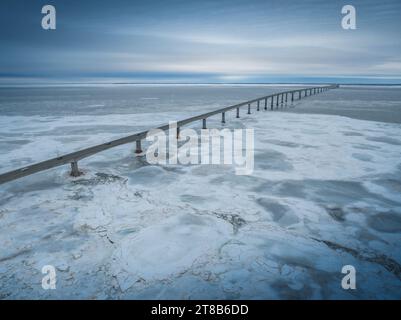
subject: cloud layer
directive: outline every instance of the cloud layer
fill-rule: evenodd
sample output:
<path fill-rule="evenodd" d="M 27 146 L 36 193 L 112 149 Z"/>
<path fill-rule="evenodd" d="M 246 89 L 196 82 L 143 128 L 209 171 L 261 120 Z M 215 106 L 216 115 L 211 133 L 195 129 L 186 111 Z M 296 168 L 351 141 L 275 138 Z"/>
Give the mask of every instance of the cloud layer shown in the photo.
<path fill-rule="evenodd" d="M 357 30 L 342 30 L 341 25 L 343 1 L 265 1 L 211 0 L 193 1 L 79 1 L 75 0 L 67 1 L 54 0 L 49 2 L 55 6 L 57 11 L 57 30 L 45 31 L 40 26 L 42 1 L 5 0 L 1 2 L 0 42 L 0 75 L 4 78 L 22 77 L 63 78 L 75 79 L 90 78 L 105 78 L 165 81 L 169 80 L 238 82 L 245 81 L 270 81 L 295 78 L 349 78 L 384 79 L 401 82 L 401 56 L 400 23 L 401 2 L 397 0 L 378 1 L 366 0 L 353 1 L 357 15 Z"/>

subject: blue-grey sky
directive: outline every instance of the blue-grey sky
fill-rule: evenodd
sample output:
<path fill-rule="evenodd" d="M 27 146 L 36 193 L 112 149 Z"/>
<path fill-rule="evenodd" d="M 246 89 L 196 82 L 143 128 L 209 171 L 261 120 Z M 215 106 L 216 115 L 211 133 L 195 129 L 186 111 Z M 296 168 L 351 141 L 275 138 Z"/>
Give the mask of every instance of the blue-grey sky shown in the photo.
<path fill-rule="evenodd" d="M 249 0 L 142 0 L 115 0 L 111 1 L 93 0 L 2 0 L 0 4 L 0 77 L 3 82 L 38 80 L 152 82 L 291 82 L 316 81 L 401 83 L 401 0 L 360 0 L 354 1 L 302 0 L 257 1 Z M 47 4 L 54 5 L 57 11 L 57 30 L 46 31 L 41 28 L 41 7 Z M 341 9 L 346 3 L 356 7 L 357 30 L 344 30 L 341 26 Z"/>

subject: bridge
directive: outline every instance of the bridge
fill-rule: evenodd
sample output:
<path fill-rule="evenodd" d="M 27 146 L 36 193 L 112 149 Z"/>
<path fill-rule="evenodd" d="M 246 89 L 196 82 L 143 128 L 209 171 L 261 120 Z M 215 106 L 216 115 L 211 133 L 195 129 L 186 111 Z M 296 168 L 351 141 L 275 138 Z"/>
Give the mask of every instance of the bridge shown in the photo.
<path fill-rule="evenodd" d="M 146 138 L 148 132 L 155 129 L 151 129 L 118 139 L 80 150 L 54 158 L 11 171 L 0 174 L 0 184 L 15 180 L 27 176 L 56 167 L 68 164 L 71 164 L 71 176 L 76 177 L 82 174 L 79 170 L 78 163 L 81 160 L 106 150 L 122 145 L 135 142 L 137 154 L 142 153 L 141 141 Z M 276 93 L 240 103 L 182 120 L 177 122 L 177 136 L 178 138 L 180 127 L 196 121 L 202 121 L 202 129 L 206 129 L 206 122 L 208 118 L 220 114 L 222 123 L 226 123 L 225 114 L 230 111 L 236 110 L 236 118 L 240 118 L 240 109 L 247 106 L 247 114 L 251 114 L 252 105 L 256 104 L 256 111 L 260 111 L 262 106 L 264 110 L 275 110 L 283 107 L 289 101 L 300 100 L 304 97 L 306 97 L 324 92 L 328 90 L 338 88 L 340 85 L 334 84 L 332 85 L 303 88 Z M 155 128 L 165 131 L 169 130 L 169 125 L 168 124 Z"/>

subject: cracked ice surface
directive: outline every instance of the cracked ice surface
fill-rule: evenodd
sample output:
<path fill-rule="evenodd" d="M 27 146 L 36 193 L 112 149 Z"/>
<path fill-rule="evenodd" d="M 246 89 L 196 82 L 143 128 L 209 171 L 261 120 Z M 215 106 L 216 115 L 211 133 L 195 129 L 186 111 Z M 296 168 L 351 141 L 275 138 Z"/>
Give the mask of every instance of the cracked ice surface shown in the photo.
<path fill-rule="evenodd" d="M 251 176 L 236 176 L 232 166 L 185 165 L 150 166 L 143 157 L 133 157 L 133 146 L 122 146 L 89 158 L 80 163 L 85 175 L 75 179 L 68 177 L 67 167 L 58 168 L 0 186 L 0 297 L 4 299 L 25 298 L 169 299 L 224 298 L 260 299 L 401 298 L 401 254 L 399 248 L 401 229 L 401 125 L 352 119 L 340 116 L 257 111 L 250 115 L 242 114 L 241 120 L 228 113 L 226 128 L 255 128 L 255 170 Z M 121 132 L 128 124 L 140 121 L 140 126 L 152 126 L 200 112 L 190 108 L 182 112 L 174 110 L 159 114 L 141 114 L 51 117 L 47 116 L 0 116 L 2 139 L 1 146 L 8 150 L 0 155 L 2 171 L 30 161 L 52 156 L 55 150 L 74 149 L 126 134 Z M 357 273 L 357 291 L 341 290 L 341 267 L 348 264 L 355 266 Z M 41 267 L 50 264 L 57 268 L 57 289 L 45 291 L 41 286 Z M 207 122 L 210 128 L 222 128 L 217 117 Z M 97 129 L 95 136 L 80 126 L 88 123 Z M 323 94 L 309 99 L 330 99 Z M 18 138 L 13 132 L 29 132 Z M 296 108 L 309 103 L 306 98 Z M 341 95 L 339 90 L 329 94 Z M 104 127 L 112 122 L 113 128 Z"/>

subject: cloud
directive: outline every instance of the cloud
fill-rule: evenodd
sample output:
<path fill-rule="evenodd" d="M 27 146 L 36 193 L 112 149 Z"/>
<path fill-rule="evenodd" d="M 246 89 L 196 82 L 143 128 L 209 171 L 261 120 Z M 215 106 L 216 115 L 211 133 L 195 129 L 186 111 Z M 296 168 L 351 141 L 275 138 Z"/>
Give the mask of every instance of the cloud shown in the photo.
<path fill-rule="evenodd" d="M 358 30 L 346 31 L 341 28 L 341 1 L 325 1 L 309 0 L 301 3 L 287 0 L 275 1 L 208 1 L 159 1 L 145 2 L 117 0 L 112 3 L 105 1 L 54 1 L 58 14 L 58 28 L 54 33 L 40 30 L 40 9 L 32 3 L 23 8 L 20 0 L 7 0 L 0 4 L 0 36 L 0 69 L 2 74 L 20 76 L 96 76 L 101 77 L 148 73 L 150 77 L 156 74 L 198 74 L 200 78 L 212 75 L 223 81 L 246 80 L 274 76 L 330 76 L 401 77 L 400 59 L 401 51 L 401 41 L 399 36 L 401 5 L 399 1 L 385 0 L 379 4 L 372 0 L 356 1 Z M 22 15 L 13 16 L 19 10 L 24 10 Z M 12 24 L 16 18 L 20 23 Z M 7 27 L 11 22 L 13 28 Z"/>

